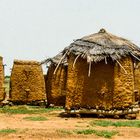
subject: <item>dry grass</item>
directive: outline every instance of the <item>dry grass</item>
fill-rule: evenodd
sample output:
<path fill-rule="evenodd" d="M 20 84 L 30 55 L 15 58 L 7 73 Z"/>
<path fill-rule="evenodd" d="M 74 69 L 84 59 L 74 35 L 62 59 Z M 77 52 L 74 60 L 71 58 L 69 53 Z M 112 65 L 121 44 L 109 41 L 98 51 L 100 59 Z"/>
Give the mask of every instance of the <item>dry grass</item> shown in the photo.
<path fill-rule="evenodd" d="M 23 119 L 29 121 L 45 121 L 49 120 L 45 117 L 41 116 L 32 116 L 28 117 L 24 117 Z"/>

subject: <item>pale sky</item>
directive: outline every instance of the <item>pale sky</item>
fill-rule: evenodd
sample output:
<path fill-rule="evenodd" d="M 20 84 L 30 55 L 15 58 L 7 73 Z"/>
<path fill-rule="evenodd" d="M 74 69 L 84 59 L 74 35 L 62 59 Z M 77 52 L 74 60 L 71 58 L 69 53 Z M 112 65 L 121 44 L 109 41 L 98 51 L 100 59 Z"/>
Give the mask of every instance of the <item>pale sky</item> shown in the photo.
<path fill-rule="evenodd" d="M 4 64 L 7 64 L 6 70 L 6 74 L 10 75 L 10 68 L 12 68 L 13 62 L 14 59 L 29 60 L 34 60 L 41 61 L 47 57 L 51 57 L 55 55 L 61 51 L 65 47 L 69 45 L 73 40 L 73 39 L 77 39 L 82 37 L 99 31 L 100 28 L 105 28 L 107 31 L 119 36 L 126 38 L 130 40 L 134 43 L 140 46 L 140 0 L 0 0 L 0 55 L 4 57 Z"/>

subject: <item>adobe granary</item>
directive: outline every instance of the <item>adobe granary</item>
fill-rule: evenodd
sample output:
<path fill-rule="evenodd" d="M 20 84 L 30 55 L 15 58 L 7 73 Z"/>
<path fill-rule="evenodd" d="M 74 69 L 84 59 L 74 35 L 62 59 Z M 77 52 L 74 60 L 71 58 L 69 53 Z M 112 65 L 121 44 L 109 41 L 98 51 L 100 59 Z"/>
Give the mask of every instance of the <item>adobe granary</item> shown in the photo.
<path fill-rule="evenodd" d="M 140 61 L 135 60 L 134 63 L 134 73 L 135 85 L 134 83 L 135 87 L 134 85 L 134 90 L 136 97 L 135 96 L 136 100 L 137 101 L 138 101 L 140 105 Z"/>
<path fill-rule="evenodd" d="M 45 101 L 46 97 L 45 85 L 43 73 L 40 63 L 35 61 L 27 61 L 15 60 L 14 63 L 12 70 L 10 82 L 10 98 L 9 100 L 16 104 L 22 104 L 33 103 L 41 101 Z"/>
<path fill-rule="evenodd" d="M 64 49 L 62 58 L 68 57 L 67 87 L 66 104 L 65 108 L 68 113 L 93 113 L 101 115 L 123 115 L 134 114 L 138 113 L 138 108 L 137 104 L 135 100 L 134 87 L 134 65 L 133 60 L 139 60 L 138 58 L 140 55 L 140 49 L 136 45 L 125 39 L 111 34 L 105 31 L 105 29 L 101 29 L 99 32 L 76 40 L 68 47 Z M 60 64 L 63 59 L 61 59 Z"/>
<path fill-rule="evenodd" d="M 62 57 L 62 53 L 59 53 L 59 54 L 52 58 L 50 58 L 44 61 L 43 63 L 44 63 L 48 64 L 48 68 L 47 75 L 45 77 L 46 86 L 47 100 L 48 106 L 52 104 L 52 105 L 57 106 L 65 106 L 66 92 L 66 87 L 67 71 L 67 62 L 66 60 L 61 63 L 58 68 L 57 71 L 55 71 L 57 66 L 59 62 Z"/>
<path fill-rule="evenodd" d="M 0 101 L 3 101 L 5 97 L 4 90 L 4 74 L 3 63 L 3 59 L 0 55 Z"/>

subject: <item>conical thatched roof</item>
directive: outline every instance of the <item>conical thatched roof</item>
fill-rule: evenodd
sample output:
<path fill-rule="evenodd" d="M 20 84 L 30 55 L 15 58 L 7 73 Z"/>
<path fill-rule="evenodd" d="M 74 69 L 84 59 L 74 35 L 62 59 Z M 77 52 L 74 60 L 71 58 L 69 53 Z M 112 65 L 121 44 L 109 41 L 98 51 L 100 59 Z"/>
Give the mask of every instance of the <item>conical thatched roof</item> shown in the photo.
<path fill-rule="evenodd" d="M 121 57 L 131 56 L 136 59 L 140 61 L 140 48 L 128 40 L 111 34 L 111 33 L 106 32 L 106 30 L 105 29 L 101 29 L 98 33 L 92 34 L 76 40 L 67 47 L 60 53 L 54 57 L 52 58 L 47 59 L 41 63 L 47 63 L 51 61 L 52 63 L 57 64 L 57 65 L 56 69 L 54 73 L 56 72 L 60 64 L 66 64 L 67 66 L 67 55 L 69 55 L 71 53 L 75 55 L 76 57 L 73 66 L 74 66 L 78 58 L 81 57 L 84 59 L 87 59 L 87 61 L 89 64 L 89 70 L 91 66 L 91 62 L 98 62 L 104 60 L 105 60 L 105 63 L 107 63 L 107 59 L 110 58 L 114 61 L 115 61 L 124 69 L 119 62 L 119 59 L 123 58 Z"/>
<path fill-rule="evenodd" d="M 70 44 L 70 46 L 64 49 L 64 52 L 71 53 L 72 53 L 77 56 L 81 56 L 82 58 L 87 59 L 88 62 L 95 61 L 93 62 L 98 62 L 109 57 L 114 61 L 114 60 L 118 60 L 128 55 L 131 55 L 137 59 L 139 59 L 136 57 L 140 56 L 140 47 L 139 49 L 136 45 L 129 41 L 125 39 L 111 34 L 105 31 L 105 29 L 101 29 L 99 32 L 88 36 L 86 36 L 80 39 L 75 40 L 74 42 Z"/>

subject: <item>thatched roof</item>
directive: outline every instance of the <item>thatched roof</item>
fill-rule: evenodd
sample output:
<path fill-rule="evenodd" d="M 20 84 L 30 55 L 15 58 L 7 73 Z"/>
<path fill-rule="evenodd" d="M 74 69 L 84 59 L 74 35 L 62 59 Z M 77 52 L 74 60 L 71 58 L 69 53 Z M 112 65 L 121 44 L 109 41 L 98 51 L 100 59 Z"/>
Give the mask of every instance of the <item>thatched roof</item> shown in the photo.
<path fill-rule="evenodd" d="M 73 66 L 73 68 L 78 58 L 81 57 L 84 59 L 87 59 L 87 61 L 89 64 L 89 71 L 88 75 L 90 76 L 91 62 L 99 62 L 103 60 L 105 60 L 106 65 L 107 63 L 108 58 L 111 58 L 112 60 L 117 62 L 124 70 L 126 72 L 122 65 L 119 62 L 120 59 L 129 55 L 130 56 L 140 61 L 140 48 L 128 40 L 111 34 L 111 33 L 106 32 L 106 30 L 105 29 L 101 29 L 98 33 L 92 34 L 76 40 L 67 47 L 60 53 L 54 57 L 46 60 L 47 61 L 43 61 L 48 63 L 50 61 L 55 64 L 58 64 L 54 73 L 56 72 L 60 64 L 67 64 L 67 56 L 70 54 L 74 54 L 76 57 L 74 61 Z"/>
<path fill-rule="evenodd" d="M 118 60 L 125 56 L 130 55 L 136 58 L 139 56 L 140 56 L 140 48 L 128 40 L 124 39 L 125 38 L 118 37 L 107 32 L 103 29 L 102 28 L 99 32 L 88 36 L 86 36 L 80 39 L 75 40 L 74 42 L 70 44 L 70 46 L 64 49 L 64 53 L 65 52 L 71 53 L 77 56 L 81 56 L 82 58 L 87 59 L 88 62 L 95 61 L 93 62 L 98 62 L 109 57 L 110 58 L 114 61 L 114 60 Z"/>
<path fill-rule="evenodd" d="M 46 63 L 44 64 L 50 63 L 56 65 L 58 64 L 63 56 L 63 53 L 61 52 L 55 56 L 51 58 L 48 58 L 41 62 L 42 64 Z M 64 58 L 62 62 L 60 62 L 62 63 L 60 64 L 67 65 L 67 58 Z"/>

